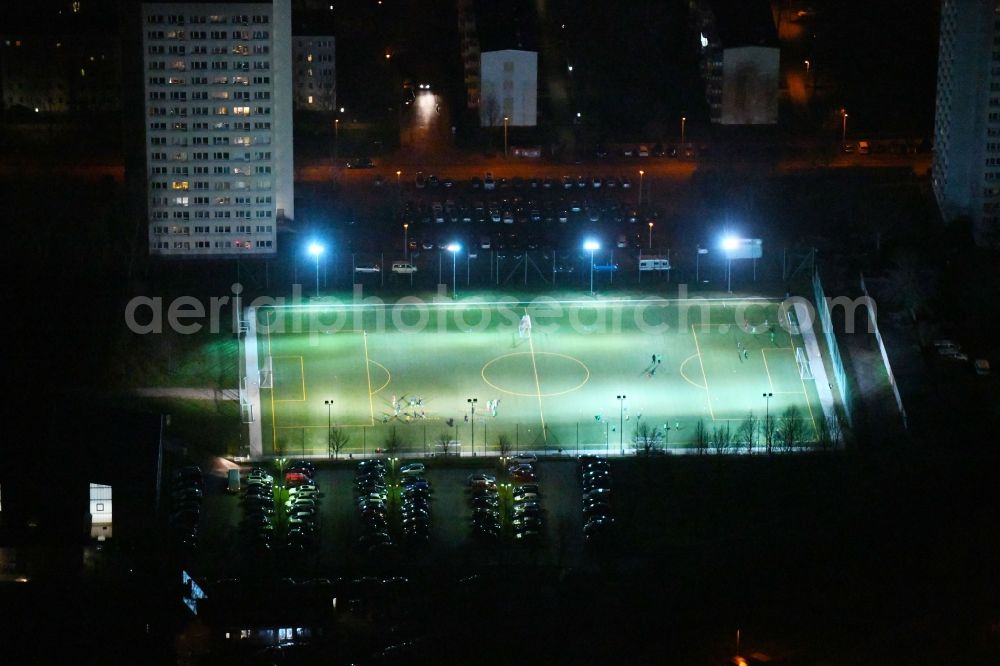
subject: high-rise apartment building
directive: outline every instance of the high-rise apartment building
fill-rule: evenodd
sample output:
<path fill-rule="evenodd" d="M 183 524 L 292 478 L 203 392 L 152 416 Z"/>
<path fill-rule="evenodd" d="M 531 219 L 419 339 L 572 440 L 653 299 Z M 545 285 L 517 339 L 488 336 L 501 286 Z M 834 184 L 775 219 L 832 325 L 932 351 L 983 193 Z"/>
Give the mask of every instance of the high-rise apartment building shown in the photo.
<path fill-rule="evenodd" d="M 1000 2 L 996 0 L 943 0 L 941 10 L 940 36 L 932 177 L 933 190 L 943 217 L 948 223 L 963 217 L 970 219 L 977 243 L 985 245 L 1000 245 Z"/>
<path fill-rule="evenodd" d="M 726 125 L 764 125 L 777 123 L 780 52 L 776 31 L 769 5 L 761 0 L 688 0 L 693 30 L 699 42 L 699 65 L 711 122 Z"/>
<path fill-rule="evenodd" d="M 293 42 L 294 81 L 294 108 L 298 110 L 332 113 L 336 108 L 335 45 L 335 37 L 331 35 L 324 36 L 316 35 L 294 35 Z"/>
<path fill-rule="evenodd" d="M 143 5 L 145 103 L 149 244 L 151 255 L 182 257 L 275 254 L 278 222 L 294 218 L 292 119 L 291 9 L 289 0 L 248 3 L 151 3 Z"/>

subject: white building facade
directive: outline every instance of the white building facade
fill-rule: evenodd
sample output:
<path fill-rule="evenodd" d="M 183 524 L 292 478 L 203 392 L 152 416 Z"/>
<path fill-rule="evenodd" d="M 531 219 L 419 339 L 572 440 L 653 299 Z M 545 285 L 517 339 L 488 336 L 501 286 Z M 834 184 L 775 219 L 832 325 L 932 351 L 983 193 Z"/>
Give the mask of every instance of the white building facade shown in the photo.
<path fill-rule="evenodd" d="M 294 84 L 294 106 L 296 110 L 313 111 L 332 113 L 336 108 L 335 41 L 334 36 L 294 36 L 293 42 Z"/>
<path fill-rule="evenodd" d="M 943 0 L 941 14 L 932 185 L 943 218 L 949 223 L 963 216 L 971 220 L 976 242 L 982 245 L 1000 246 L 1000 3 L 996 0 Z"/>
<path fill-rule="evenodd" d="M 537 52 L 518 50 L 483 51 L 480 60 L 480 102 L 479 106 L 481 127 L 502 126 L 504 117 L 508 117 L 508 126 L 521 126 L 532 127 L 537 125 Z"/>
<path fill-rule="evenodd" d="M 275 254 L 278 222 L 294 218 L 292 124 L 291 0 L 269 2 L 224 4 L 152 3 L 143 5 L 145 103 L 149 245 L 151 256 L 206 257 Z"/>
<path fill-rule="evenodd" d="M 778 123 L 779 48 L 756 46 L 742 47 L 728 48 L 723 51 L 721 102 L 719 123 L 725 125 L 769 125 Z"/>

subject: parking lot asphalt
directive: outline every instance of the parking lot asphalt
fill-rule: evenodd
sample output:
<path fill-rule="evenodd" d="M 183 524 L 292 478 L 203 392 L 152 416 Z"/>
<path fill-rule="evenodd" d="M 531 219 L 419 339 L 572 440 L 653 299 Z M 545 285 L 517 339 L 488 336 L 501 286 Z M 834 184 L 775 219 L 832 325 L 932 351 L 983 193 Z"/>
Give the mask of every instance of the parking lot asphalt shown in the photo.
<path fill-rule="evenodd" d="M 283 538 L 276 537 L 273 553 L 257 558 L 240 544 L 239 526 L 243 513 L 240 496 L 225 494 L 221 480 L 206 479 L 206 491 L 199 530 L 201 535 L 199 550 L 184 562 L 201 575 L 210 578 L 223 578 L 247 573 L 247 569 L 267 571 L 275 575 L 318 575 L 342 569 L 452 567 L 459 571 L 474 571 L 483 567 L 528 565 L 559 566 L 587 566 L 588 559 L 583 545 L 580 491 L 575 459 L 545 460 L 536 464 L 543 512 L 543 537 L 536 545 L 515 544 L 508 533 L 496 543 L 480 544 L 472 539 L 470 496 L 466 478 L 475 471 L 496 475 L 498 483 L 509 482 L 495 460 L 484 460 L 477 464 L 447 462 L 436 466 L 433 461 L 422 460 L 429 466 L 425 474 L 432 487 L 430 543 L 424 548 L 401 548 L 393 561 L 375 561 L 355 546 L 363 530 L 355 505 L 353 488 L 354 466 L 344 463 L 317 470 L 315 479 L 321 493 L 319 516 L 319 544 L 315 550 L 297 554 L 286 553 L 280 548 Z"/>

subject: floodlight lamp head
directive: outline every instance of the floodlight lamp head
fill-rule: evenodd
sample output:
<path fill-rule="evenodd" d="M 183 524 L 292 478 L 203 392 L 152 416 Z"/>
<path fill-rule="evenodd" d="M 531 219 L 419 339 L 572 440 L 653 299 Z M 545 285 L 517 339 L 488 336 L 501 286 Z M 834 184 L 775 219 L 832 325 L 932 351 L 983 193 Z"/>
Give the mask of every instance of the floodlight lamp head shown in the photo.
<path fill-rule="evenodd" d="M 723 238 L 722 242 L 722 246 L 724 250 L 731 251 L 737 249 L 739 246 L 739 241 L 736 237 L 728 236 Z"/>
<path fill-rule="evenodd" d="M 593 240 L 588 240 L 583 245 L 584 249 L 592 252 L 597 250 L 601 247 L 598 242 Z"/>
<path fill-rule="evenodd" d="M 308 249 L 308 253 L 312 256 L 317 257 L 324 253 L 324 249 L 325 249 L 323 245 L 314 241 L 309 244 Z"/>
<path fill-rule="evenodd" d="M 455 242 L 449 244 L 446 248 L 450 252 L 454 253 L 458 252 L 461 248 L 461 246 L 457 243 L 453 243 Z"/>

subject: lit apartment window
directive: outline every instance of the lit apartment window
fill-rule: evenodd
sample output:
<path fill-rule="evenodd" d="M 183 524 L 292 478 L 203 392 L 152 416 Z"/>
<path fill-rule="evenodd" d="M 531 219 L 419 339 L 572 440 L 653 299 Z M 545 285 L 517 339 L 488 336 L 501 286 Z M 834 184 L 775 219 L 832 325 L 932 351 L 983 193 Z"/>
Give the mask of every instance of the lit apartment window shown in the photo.
<path fill-rule="evenodd" d="M 171 189 L 176 190 L 189 190 L 189 181 L 172 181 L 171 185 Z"/>

